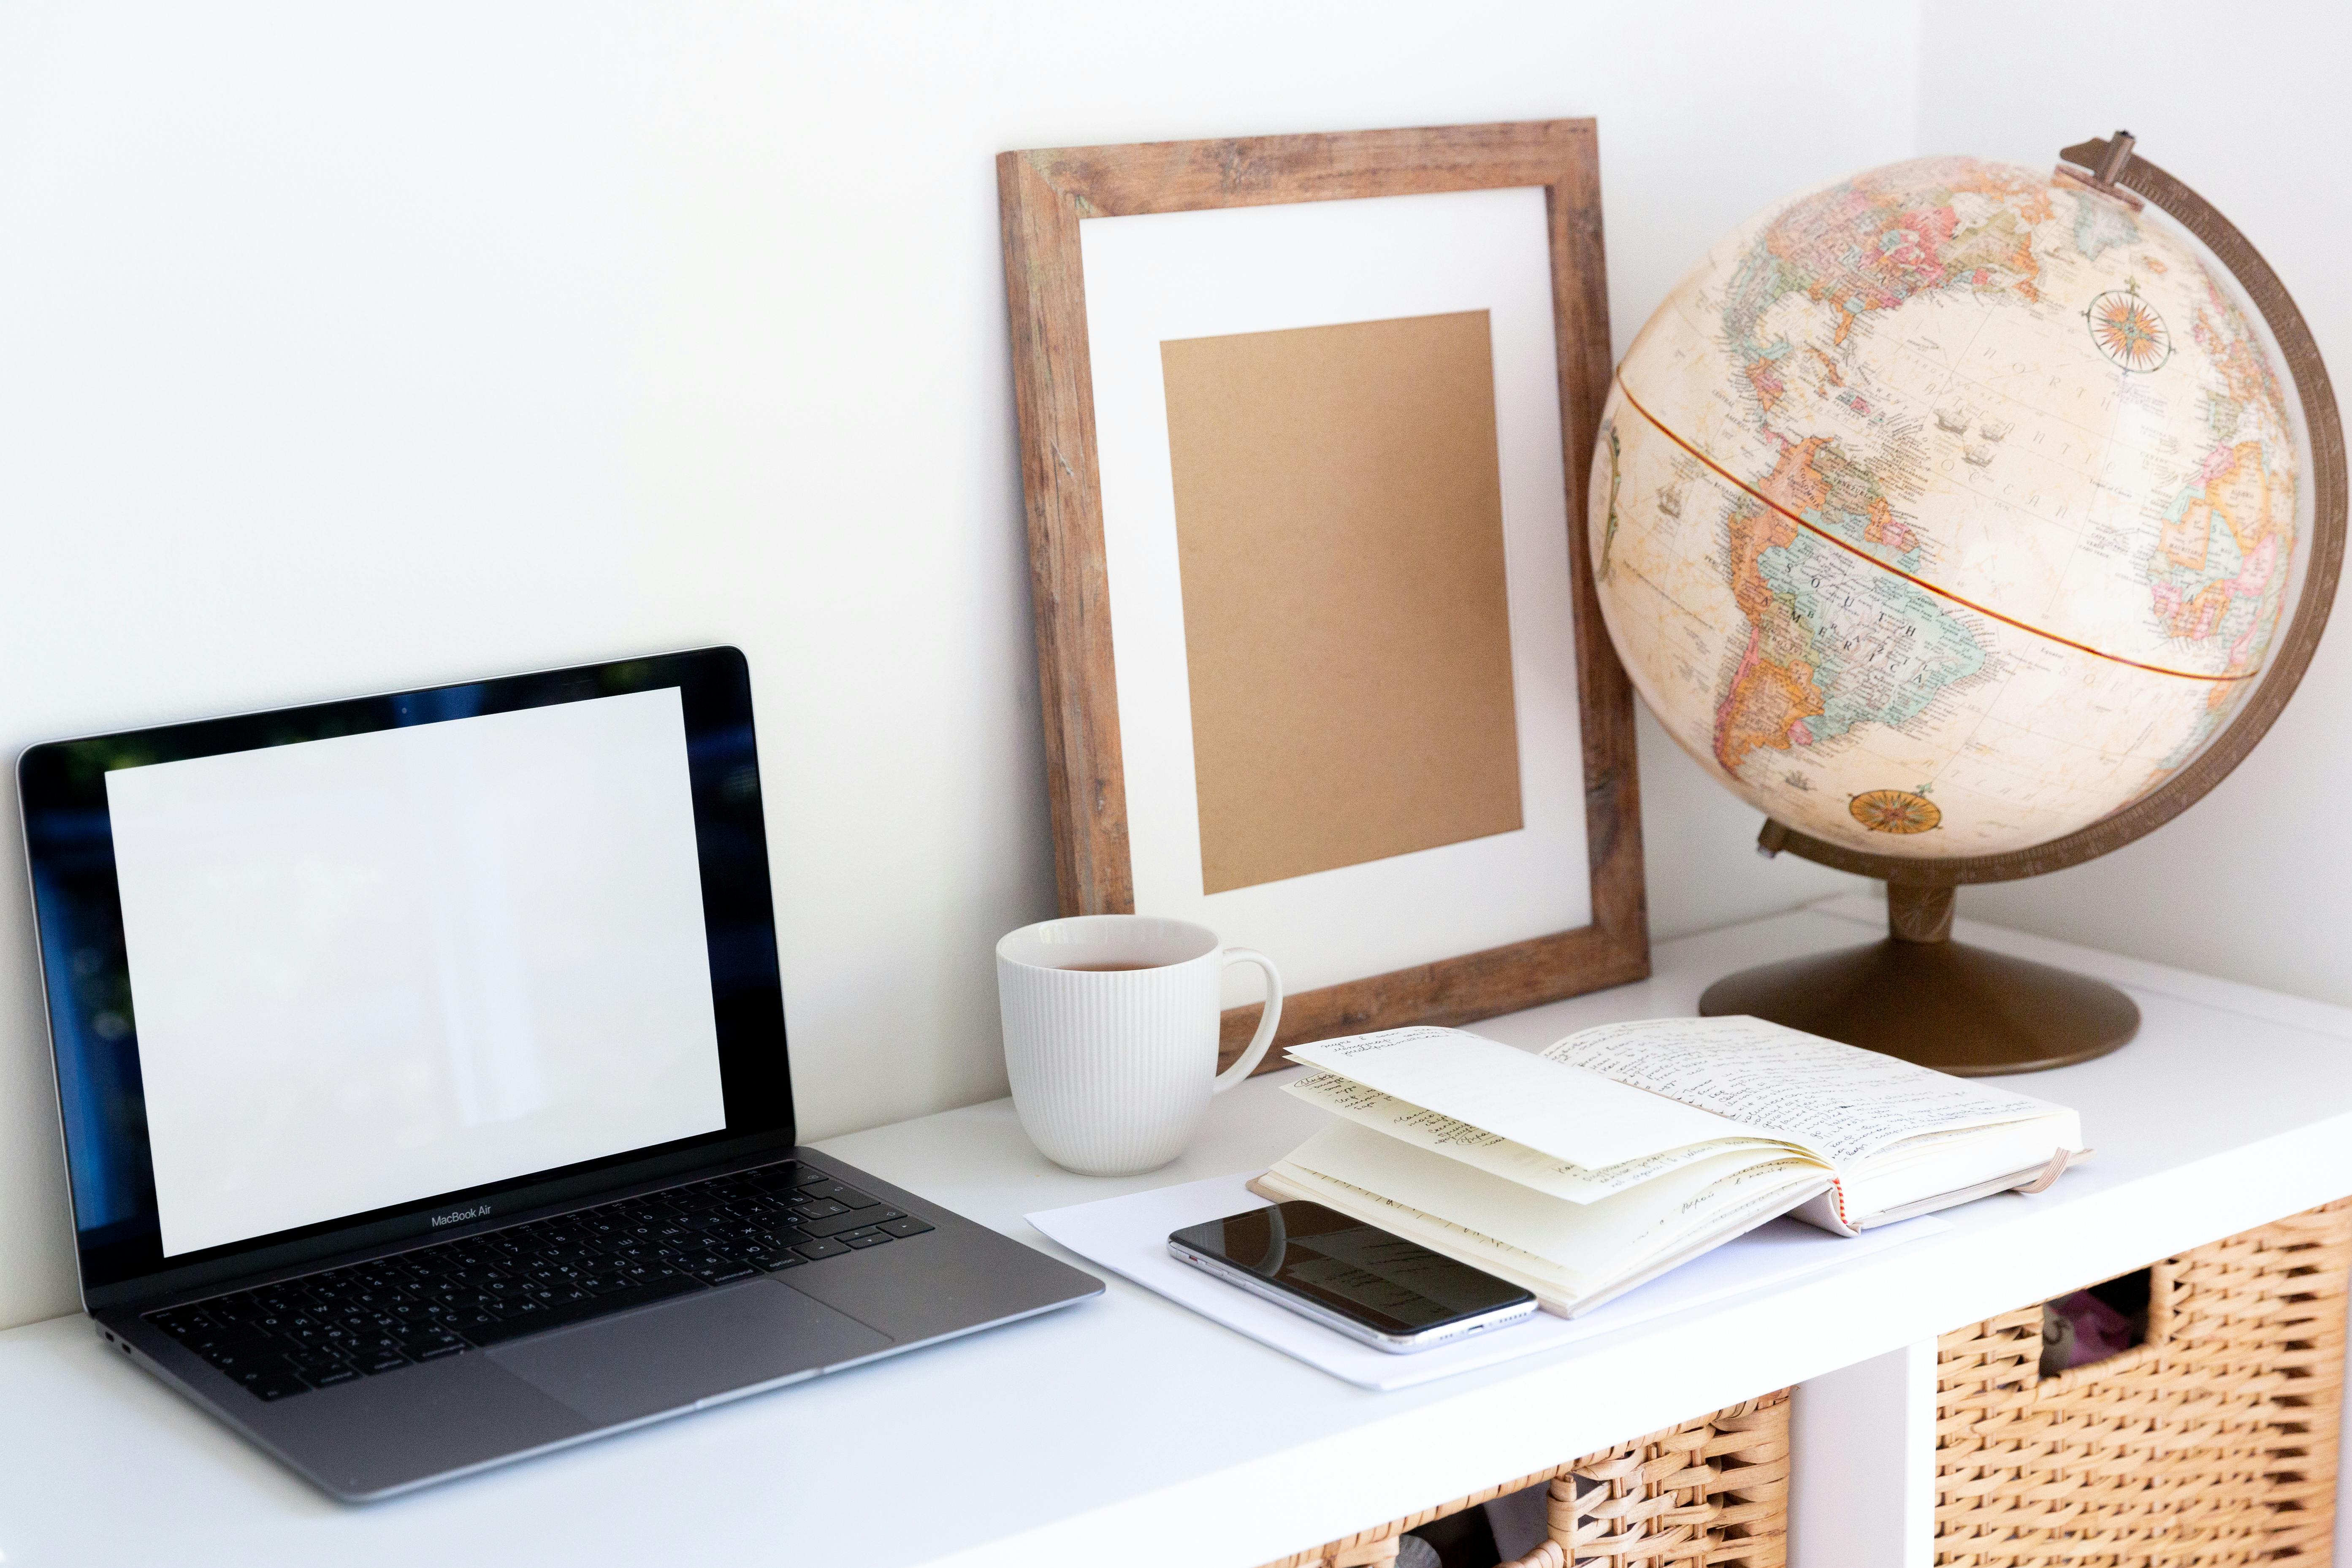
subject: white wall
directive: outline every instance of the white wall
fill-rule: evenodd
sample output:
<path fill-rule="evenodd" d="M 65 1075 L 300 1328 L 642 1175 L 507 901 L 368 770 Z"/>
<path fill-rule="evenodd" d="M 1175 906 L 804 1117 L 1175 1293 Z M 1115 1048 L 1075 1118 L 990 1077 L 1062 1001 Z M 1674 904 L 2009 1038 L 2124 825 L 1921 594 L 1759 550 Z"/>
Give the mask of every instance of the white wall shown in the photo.
<path fill-rule="evenodd" d="M 794 1059 L 806 1131 L 818 1136 L 1002 1093 L 989 943 L 1053 907 L 991 160 L 1013 147 L 1598 114 L 1618 347 L 1708 240 L 1775 196 L 1913 150 L 1921 26 L 1907 6 L 1704 4 L 502 4 L 115 5 L 87 0 L 17 0 L 0 25 L 0 743 L 725 639 L 748 650 L 758 686 Z M 0 872 L 0 1324 L 69 1310 L 74 1299 L 48 1070 L 19 873 Z M 1756 821 L 1644 725 L 1642 755 L 1654 922 L 1667 935 L 1802 900 L 1843 879 L 1748 853 Z M 2143 113 L 2152 147 L 2224 197 L 2302 278 L 2320 240 L 2276 169 L 2242 170 Z M 1938 135 L 2030 159 L 2138 107 L 2074 107 L 2096 53 L 2068 64 L 2063 125 L 1936 97 Z M 2249 779 L 2239 810 L 2275 820 L 2299 796 L 2274 769 Z M 2293 876 L 2285 850 L 2246 838 L 2250 885 Z"/>
<path fill-rule="evenodd" d="M 2125 12 L 1993 0 L 1959 13 L 1935 11 L 1922 42 L 1921 152 L 1970 151 L 2039 165 L 2062 146 L 2126 127 L 2147 156 L 2211 201 L 2253 240 L 2293 294 L 2337 376 L 2338 397 L 2351 392 L 2352 310 L 2343 258 L 2352 252 L 2352 128 L 2339 112 L 2342 55 L 2352 31 L 2335 8 L 2270 3 L 2228 8 L 2153 0 Z M 2097 861 L 2049 877 L 1963 892 L 1964 914 L 2339 1004 L 2352 1004 L 2352 813 L 2340 805 L 2352 761 L 2352 612 L 2344 603 L 2296 696 L 2259 749 L 2204 800 L 2164 829 Z M 2120 58 L 2144 49 L 2153 70 L 2116 69 Z"/>

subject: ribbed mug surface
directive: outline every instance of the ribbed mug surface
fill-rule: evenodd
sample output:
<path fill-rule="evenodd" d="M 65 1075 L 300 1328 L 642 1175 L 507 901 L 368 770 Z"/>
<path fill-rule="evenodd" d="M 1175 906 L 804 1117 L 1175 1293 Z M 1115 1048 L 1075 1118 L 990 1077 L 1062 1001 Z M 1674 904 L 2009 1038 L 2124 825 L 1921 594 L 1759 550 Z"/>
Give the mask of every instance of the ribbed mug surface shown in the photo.
<path fill-rule="evenodd" d="M 1093 916 L 1045 922 L 1011 933 L 998 944 L 997 963 L 1004 1046 L 1013 1097 L 1024 1129 L 1041 1152 L 1065 1168 L 1086 1174 L 1127 1174 L 1153 1169 L 1175 1158 L 1198 1127 L 1212 1094 L 1219 1040 L 1223 971 L 1227 960 L 1212 931 L 1188 922 L 1141 916 Z M 1141 963 L 1146 967 L 1103 972 L 1066 967 L 1070 963 Z"/>

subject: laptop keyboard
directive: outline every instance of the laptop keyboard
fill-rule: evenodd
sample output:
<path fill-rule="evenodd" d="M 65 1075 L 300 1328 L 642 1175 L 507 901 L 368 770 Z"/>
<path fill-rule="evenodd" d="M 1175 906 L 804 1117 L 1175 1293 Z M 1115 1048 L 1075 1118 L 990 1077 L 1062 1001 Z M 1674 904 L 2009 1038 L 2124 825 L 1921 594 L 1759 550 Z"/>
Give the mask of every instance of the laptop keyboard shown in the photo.
<path fill-rule="evenodd" d="M 799 1162 L 785 1162 L 145 1314 L 147 1320 L 267 1401 L 410 1366 L 768 1272 L 780 1271 L 930 1231 L 935 1227 Z"/>

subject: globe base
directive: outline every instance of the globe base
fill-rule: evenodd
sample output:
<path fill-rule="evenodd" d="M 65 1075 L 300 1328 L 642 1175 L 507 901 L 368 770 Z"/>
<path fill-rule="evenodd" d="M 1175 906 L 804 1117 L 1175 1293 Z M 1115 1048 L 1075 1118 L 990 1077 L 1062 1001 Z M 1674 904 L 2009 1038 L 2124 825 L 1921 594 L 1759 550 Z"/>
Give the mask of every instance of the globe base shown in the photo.
<path fill-rule="evenodd" d="M 2072 1065 L 2110 1053 L 2134 1038 L 2140 1022 L 2137 1005 L 2120 989 L 2091 977 L 1949 940 L 1953 889 L 1897 886 L 1889 887 L 1890 936 L 1876 943 L 1753 968 L 1719 979 L 1703 994 L 1698 1012 L 1706 1016 L 1748 1015 L 1963 1077 L 2028 1072 Z"/>

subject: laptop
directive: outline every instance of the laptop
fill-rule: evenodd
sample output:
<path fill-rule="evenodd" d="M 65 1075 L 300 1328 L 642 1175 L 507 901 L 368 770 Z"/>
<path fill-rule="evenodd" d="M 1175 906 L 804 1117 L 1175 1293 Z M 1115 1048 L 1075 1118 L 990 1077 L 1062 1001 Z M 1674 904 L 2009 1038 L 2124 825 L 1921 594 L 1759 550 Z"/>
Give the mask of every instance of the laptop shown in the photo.
<path fill-rule="evenodd" d="M 368 1500 L 1062 1307 L 1101 1292 L 1101 1282 L 838 1160 L 797 1145 L 749 672 L 739 650 L 715 647 L 42 744 L 20 757 L 19 786 L 86 1310 L 102 1342 L 339 1499 Z"/>

